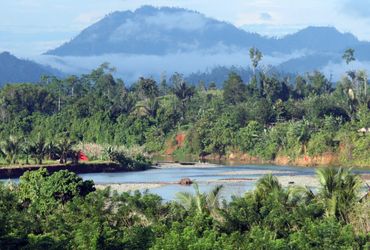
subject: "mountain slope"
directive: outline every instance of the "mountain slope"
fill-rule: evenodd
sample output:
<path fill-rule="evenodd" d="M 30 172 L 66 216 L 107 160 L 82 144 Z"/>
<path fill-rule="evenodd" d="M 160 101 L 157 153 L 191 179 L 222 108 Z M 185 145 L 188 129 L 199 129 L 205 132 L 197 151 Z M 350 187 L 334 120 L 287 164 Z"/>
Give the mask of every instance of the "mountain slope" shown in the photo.
<path fill-rule="evenodd" d="M 155 8 L 150 6 L 146 6 L 134 11 L 114 12 L 81 32 L 80 34 L 69 42 L 56 49 L 47 52 L 46 54 L 64 56 L 86 56 L 116 53 L 139 54 L 147 54 L 159 55 L 182 52 L 188 52 L 196 50 L 214 50 L 234 48 L 263 44 L 265 39 L 256 34 L 251 34 L 237 28 L 231 24 L 206 17 L 200 13 L 178 8 Z"/>
<path fill-rule="evenodd" d="M 346 47 L 350 47 L 357 46 L 360 42 L 356 37 L 349 33 L 343 33 L 339 32 L 336 28 L 332 27 L 308 27 L 295 33 L 276 40 L 275 44 L 271 44 L 274 50 L 281 52 L 289 52 L 297 50 L 304 50 L 317 52 L 336 53 L 342 53 Z M 370 43 L 366 43 L 369 47 Z"/>
<path fill-rule="evenodd" d="M 122 53 L 127 54 L 154 55 L 161 55 L 199 51 L 212 54 L 221 51 L 233 51 L 256 46 L 266 54 L 279 53 L 291 53 L 297 51 L 303 51 L 311 53 L 327 53 L 328 55 L 342 53 L 347 47 L 357 47 L 365 51 L 370 50 L 370 42 L 360 42 L 356 37 L 349 33 L 342 33 L 332 27 L 308 27 L 293 34 L 278 39 L 261 36 L 255 33 L 250 33 L 238 28 L 231 24 L 213 19 L 197 12 L 179 8 L 171 8 L 167 7 L 157 8 L 149 6 L 145 6 L 133 11 L 114 12 L 84 30 L 72 40 L 53 50 L 47 52 L 45 54 L 61 56 L 91 56 Z"/>
<path fill-rule="evenodd" d="M 7 83 L 30 82 L 37 82 L 42 75 L 51 75 L 60 76 L 63 74 L 58 71 L 52 68 L 38 64 L 34 62 L 27 60 L 19 59 L 8 52 L 0 53 L 0 86 L 1 86 Z"/>
<path fill-rule="evenodd" d="M 58 68 L 68 68 L 77 70 L 69 73 L 81 73 L 76 71 L 81 68 L 92 69 L 92 63 L 96 66 L 104 62 L 109 62 L 118 68 L 120 74 L 124 76 L 157 75 L 164 71 L 171 73 L 178 71 L 187 74 L 191 72 L 203 71 L 219 66 L 238 66 L 247 67 L 249 62 L 248 49 L 253 46 L 261 50 L 264 55 L 261 65 L 272 65 L 285 72 L 302 73 L 313 70 L 320 70 L 329 65 L 339 65 L 343 62 L 341 58 L 345 49 L 354 47 L 356 58 L 360 61 L 370 61 L 370 42 L 360 41 L 350 33 L 342 33 L 333 27 L 308 27 L 297 32 L 281 38 L 272 38 L 266 37 L 240 29 L 231 24 L 207 17 L 199 12 L 178 8 L 144 6 L 134 11 L 113 12 L 87 28 L 69 42 L 45 53 L 50 57 L 48 62 Z"/>

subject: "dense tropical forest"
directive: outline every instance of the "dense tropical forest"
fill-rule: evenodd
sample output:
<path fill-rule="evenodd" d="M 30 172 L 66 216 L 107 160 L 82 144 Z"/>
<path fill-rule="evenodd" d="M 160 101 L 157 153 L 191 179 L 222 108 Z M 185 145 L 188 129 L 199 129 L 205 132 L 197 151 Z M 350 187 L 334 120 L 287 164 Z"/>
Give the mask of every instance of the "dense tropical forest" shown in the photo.
<path fill-rule="evenodd" d="M 44 169 L 25 173 L 17 184 L 0 184 L 0 249 L 197 249 L 357 249 L 369 249 L 370 245 L 370 203 L 363 191 L 361 178 L 348 170 L 325 168 L 316 172 L 320 182 L 319 190 L 313 191 L 306 187 L 296 187 L 283 188 L 276 178 L 271 175 L 264 176 L 257 182 L 255 190 L 233 198 L 228 202 L 222 200 L 219 194 L 223 186 L 216 186 L 210 193 L 201 193 L 196 184 L 194 194 L 178 193 L 177 201 L 163 202 L 160 196 L 148 193 L 113 193 L 108 189 L 95 191 L 93 181 L 84 181 L 74 173 L 62 170 L 51 175 Z"/>
<path fill-rule="evenodd" d="M 69 158 L 77 163 L 81 150 L 93 161 L 113 161 L 130 170 L 146 169 L 151 163 L 148 156 L 168 153 L 177 156 L 191 155 L 197 158 L 226 158 L 233 154 L 271 161 L 284 157 L 292 162 L 303 157 L 333 157 L 337 165 L 370 167 L 370 98 L 366 71 L 352 70 L 344 73 L 342 79 L 334 83 L 319 71 L 296 77 L 278 75 L 259 65 L 263 54 L 257 49 L 250 49 L 253 77 L 245 83 L 237 73 L 230 73 L 221 90 L 212 82 L 187 83 L 181 74 L 175 74 L 168 79 L 164 76 L 159 83 L 150 78 L 139 78 L 135 84 L 128 86 L 120 79 L 114 78 L 114 69 L 105 63 L 88 74 L 61 79 L 45 76 L 36 84 L 19 83 L 6 85 L 0 91 L 0 145 L 1 165 L 41 164 L 57 160 L 64 165 Z M 370 205 L 362 179 L 347 169 L 326 168 L 316 171 L 321 186 L 314 190 L 298 186 L 282 187 L 275 176 L 267 175 L 258 180 L 254 190 L 226 201 L 219 196 L 223 186 L 216 186 L 210 193 L 203 193 L 194 185 L 194 194 L 179 192 L 176 201 L 166 202 L 159 196 L 145 192 L 119 193 L 109 190 L 96 190 L 93 182 L 84 180 L 72 172 L 61 171 L 51 174 L 45 169 L 25 173 L 16 184 L 0 183 L 0 249 L 368 249 L 370 240 L 369 227 Z M 354 50 L 348 49 L 343 57 L 349 66 L 354 59 Z"/>
<path fill-rule="evenodd" d="M 267 67 L 261 66 L 262 53 L 253 47 L 250 52 L 253 75 L 248 82 L 243 82 L 240 76 L 235 73 L 230 73 L 221 90 L 212 82 L 189 83 L 185 81 L 182 75 L 177 73 L 168 78 L 163 76 L 159 83 L 150 78 L 140 78 L 132 86 L 126 86 L 123 80 L 114 78 L 114 69 L 107 64 L 102 65 L 88 74 L 61 79 L 45 76 L 36 84 L 9 84 L 0 89 L 0 131 L 2 164 L 30 163 L 58 159 L 62 162 L 72 153 L 82 149 L 93 160 L 109 160 L 108 152 L 114 148 L 124 147 L 127 152 L 134 148 L 136 153 L 132 157 L 141 159 L 143 155 L 168 153 L 179 157 L 187 155 L 203 158 L 219 159 L 233 154 L 248 156 L 267 161 L 287 159 L 287 163 L 294 163 L 302 159 L 315 159 L 329 157 L 334 165 L 370 167 L 370 105 L 369 84 L 366 71 L 360 70 L 351 70 L 344 72 L 341 80 L 334 82 L 318 71 L 292 78 L 269 72 Z M 353 49 L 348 49 L 343 57 L 351 69 L 351 62 L 355 59 Z M 183 139 L 179 145 L 177 138 L 181 134 Z"/>

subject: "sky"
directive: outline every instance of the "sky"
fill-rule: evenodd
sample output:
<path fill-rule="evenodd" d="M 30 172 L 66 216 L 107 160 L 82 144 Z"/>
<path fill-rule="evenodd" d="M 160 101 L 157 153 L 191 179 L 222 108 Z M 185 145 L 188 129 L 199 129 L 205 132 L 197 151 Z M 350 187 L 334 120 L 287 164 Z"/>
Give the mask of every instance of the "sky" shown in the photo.
<path fill-rule="evenodd" d="M 70 40 L 82 30 L 113 11 L 134 10 L 142 5 L 165 6 L 181 7 L 198 11 L 210 17 L 229 22 L 244 29 L 269 36 L 281 36 L 291 33 L 308 26 L 332 26 L 343 32 L 351 32 L 361 40 L 370 41 L 370 0 L 278 0 L 163 0 L 43 0 L 0 0 L 0 51 L 8 51 L 18 56 L 25 57 L 30 57 L 41 54 Z"/>

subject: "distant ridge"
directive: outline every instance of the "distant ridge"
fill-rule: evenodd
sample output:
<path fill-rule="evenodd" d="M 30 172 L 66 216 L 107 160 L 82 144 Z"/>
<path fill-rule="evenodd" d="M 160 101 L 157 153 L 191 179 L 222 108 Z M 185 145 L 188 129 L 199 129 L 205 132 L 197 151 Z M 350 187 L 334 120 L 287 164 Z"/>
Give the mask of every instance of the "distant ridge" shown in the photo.
<path fill-rule="evenodd" d="M 200 50 L 214 53 L 220 50 L 228 50 L 244 49 L 255 46 L 267 53 L 289 53 L 302 50 L 313 52 L 338 53 L 349 47 L 362 47 L 370 48 L 370 42 L 361 42 L 353 35 L 349 33 L 342 33 L 333 27 L 308 27 L 293 34 L 288 35 L 278 39 L 264 37 L 256 33 L 251 33 L 238 28 L 231 24 L 207 17 L 199 12 L 178 8 L 144 6 L 134 11 L 115 11 L 84 30 L 69 42 L 47 52 L 48 55 L 67 56 L 91 56 L 120 53 L 129 54 L 162 55 L 181 52 L 190 52 Z"/>
<path fill-rule="evenodd" d="M 266 57 L 277 59 L 274 65 L 278 70 L 295 74 L 315 70 L 320 70 L 331 64 L 342 64 L 341 56 L 345 49 L 354 47 L 356 59 L 370 62 L 370 42 L 360 41 L 350 33 L 342 33 L 334 27 L 308 27 L 297 32 L 280 38 L 265 37 L 255 33 L 248 32 L 229 23 L 210 18 L 198 12 L 181 8 L 144 6 L 134 11 L 117 11 L 110 14 L 85 29 L 79 34 L 68 42 L 52 50 L 48 51 L 44 54 L 59 57 L 58 61 L 54 60 L 53 65 L 60 68 L 60 61 L 72 68 L 80 68 L 80 65 L 91 65 L 89 57 L 102 63 L 108 61 L 125 69 L 123 76 L 145 74 L 150 75 L 157 74 L 161 71 L 171 71 L 177 64 L 173 57 L 182 62 L 176 71 L 196 72 L 217 66 L 248 66 L 248 55 L 247 50 L 251 47 L 256 47 L 262 51 L 265 56 L 262 63 L 266 64 Z M 237 55 L 245 55 L 245 59 L 240 60 Z M 151 65 L 158 65 L 154 70 Z M 210 58 L 208 62 L 204 60 Z"/>
<path fill-rule="evenodd" d="M 42 75 L 51 75 L 60 76 L 63 74 L 55 69 L 33 62 L 34 61 L 20 59 L 16 57 L 8 52 L 2 52 L 0 55 L 0 86 L 1 86 L 7 83 L 31 82 L 35 82 L 39 81 Z"/>
<path fill-rule="evenodd" d="M 198 50 L 210 50 L 208 51 L 230 48 L 239 48 L 247 46 L 256 46 L 263 43 L 266 40 L 257 34 L 248 33 L 228 23 L 209 18 L 197 12 L 179 8 L 169 8 L 167 7 L 157 8 L 149 6 L 145 6 L 133 12 L 129 11 L 117 12 L 112 13 L 84 30 L 72 40 L 53 50 L 47 52 L 45 54 L 63 56 L 87 56 L 116 53 L 161 55 L 170 53 L 187 52 Z"/>

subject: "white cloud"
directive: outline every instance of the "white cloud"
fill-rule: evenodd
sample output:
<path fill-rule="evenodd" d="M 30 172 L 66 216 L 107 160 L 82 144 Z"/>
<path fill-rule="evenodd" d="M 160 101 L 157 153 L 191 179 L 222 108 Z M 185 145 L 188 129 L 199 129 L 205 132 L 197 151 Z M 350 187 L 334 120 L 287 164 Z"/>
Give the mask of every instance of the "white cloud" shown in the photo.
<path fill-rule="evenodd" d="M 288 34 L 291 34 L 296 32 L 307 27 L 304 25 L 284 25 L 264 24 L 247 24 L 249 25 L 245 25 L 241 26 L 241 28 L 249 32 L 258 33 L 265 36 L 272 37 L 282 37 Z"/>
<path fill-rule="evenodd" d="M 365 70 L 370 73 L 370 62 L 368 61 L 356 61 L 351 63 L 351 65 L 347 65 L 345 62 L 337 63 L 329 62 L 322 70 L 323 73 L 329 77 L 332 77 L 333 80 L 336 81 L 340 80 L 342 76 L 344 76 L 346 71 L 355 69 L 360 70 Z"/>
<path fill-rule="evenodd" d="M 117 76 L 130 83 L 136 80 L 141 76 L 148 76 L 159 77 L 160 74 L 165 71 L 169 74 L 176 72 L 182 73 L 186 75 L 194 72 L 203 71 L 219 66 L 234 66 L 249 67 L 248 50 L 244 50 L 225 48 L 221 45 L 216 48 L 208 50 L 196 51 L 189 53 L 174 53 L 163 56 L 149 55 L 138 55 L 118 54 L 84 57 L 75 57 L 69 56 L 65 57 L 51 56 L 44 55 L 32 58 L 42 64 L 49 65 L 62 71 L 69 74 L 74 74 L 87 73 L 105 62 L 108 62 L 117 69 Z M 285 54 L 265 55 L 260 65 L 277 65 L 285 61 L 302 56 L 303 52 L 296 52 L 289 55 Z"/>

